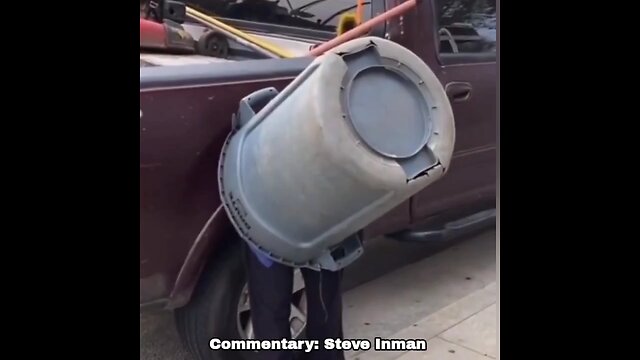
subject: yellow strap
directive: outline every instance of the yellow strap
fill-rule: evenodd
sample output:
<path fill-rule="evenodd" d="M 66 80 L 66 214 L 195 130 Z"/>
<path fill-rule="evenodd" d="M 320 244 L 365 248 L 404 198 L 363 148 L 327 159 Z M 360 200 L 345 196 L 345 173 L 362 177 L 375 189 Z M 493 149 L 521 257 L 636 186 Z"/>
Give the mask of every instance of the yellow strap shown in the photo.
<path fill-rule="evenodd" d="M 189 7 L 186 7 L 187 14 L 207 23 L 225 30 L 249 42 L 282 58 L 291 58 L 295 56 L 286 50 L 276 46 L 266 41 L 259 39 L 244 32 L 238 29 L 228 25 L 214 18 Z"/>
<path fill-rule="evenodd" d="M 352 29 L 358 25 L 357 21 L 356 14 L 352 13 L 343 13 L 345 14 L 341 15 L 338 23 L 337 30 L 336 29 L 337 36 L 339 36 L 348 31 Z"/>

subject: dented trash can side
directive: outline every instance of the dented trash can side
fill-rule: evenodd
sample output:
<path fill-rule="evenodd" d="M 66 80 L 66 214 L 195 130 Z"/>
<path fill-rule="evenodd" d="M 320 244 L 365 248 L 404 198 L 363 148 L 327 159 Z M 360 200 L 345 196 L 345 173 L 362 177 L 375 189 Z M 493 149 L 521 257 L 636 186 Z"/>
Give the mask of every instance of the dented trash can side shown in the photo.
<path fill-rule="evenodd" d="M 219 165 L 221 196 L 230 219 L 242 237 L 280 263 L 317 269 L 328 268 L 333 270 L 348 265 L 362 253 L 357 232 L 444 175 L 451 159 L 455 137 L 453 113 L 441 84 L 426 64 L 414 54 L 396 43 L 378 38 L 362 38 L 348 42 L 319 57 L 279 94 L 273 89 L 266 89 L 247 96 L 241 103 L 236 122 L 237 129 L 228 137 Z M 337 248 L 343 253 L 334 255 Z"/>

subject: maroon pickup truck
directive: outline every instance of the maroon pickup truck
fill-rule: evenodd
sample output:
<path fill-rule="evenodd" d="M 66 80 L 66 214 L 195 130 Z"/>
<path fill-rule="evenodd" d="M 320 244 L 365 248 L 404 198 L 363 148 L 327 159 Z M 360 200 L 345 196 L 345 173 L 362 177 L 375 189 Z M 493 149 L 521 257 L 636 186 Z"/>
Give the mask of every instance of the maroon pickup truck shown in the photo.
<path fill-rule="evenodd" d="M 241 98 L 256 90 L 271 86 L 282 89 L 313 60 L 304 55 L 310 47 L 334 37 L 339 16 L 355 8 L 356 0 L 300 1 L 256 1 L 252 2 L 202 0 L 189 3 L 195 8 L 213 13 L 227 23 L 301 55 L 291 59 L 269 59 L 231 42 L 225 58 L 141 52 L 140 85 L 140 310 L 154 307 L 175 310 L 177 327 L 187 346 L 199 359 L 221 359 L 219 354 L 208 350 L 210 338 L 252 338 L 246 282 L 240 252 L 241 242 L 222 207 L 217 185 L 217 164 L 222 146 L 231 128 L 231 121 Z M 401 241 L 430 241 L 446 239 L 495 224 L 496 174 L 496 0 L 425 0 L 409 13 L 373 29 L 370 34 L 395 41 L 416 53 L 437 75 L 447 92 L 455 115 L 456 145 L 451 167 L 444 178 L 416 195 L 361 231 L 366 251 L 368 240 L 382 235 Z M 292 298 L 291 330 L 294 336 L 301 336 L 305 325 L 304 285 L 297 279 Z M 402 0 L 370 0 L 365 3 L 365 17 L 370 18 L 398 4 Z M 183 24 L 195 37 L 207 31 L 195 24 Z M 250 9 L 249 3 L 262 3 L 259 11 Z M 224 358 L 243 358 L 241 353 L 229 353 Z"/>

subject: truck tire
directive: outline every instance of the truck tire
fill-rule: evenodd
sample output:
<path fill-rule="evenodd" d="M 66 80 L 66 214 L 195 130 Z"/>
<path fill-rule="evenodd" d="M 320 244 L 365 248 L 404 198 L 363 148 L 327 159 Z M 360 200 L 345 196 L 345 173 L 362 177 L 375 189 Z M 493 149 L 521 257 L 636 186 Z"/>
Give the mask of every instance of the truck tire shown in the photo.
<path fill-rule="evenodd" d="M 211 350 L 209 346 L 210 340 L 215 337 L 231 339 L 240 339 L 236 324 L 237 304 L 243 285 L 247 281 L 242 259 L 242 247 L 240 241 L 230 241 L 209 261 L 202 274 L 199 282 L 189 303 L 175 311 L 177 329 L 184 344 L 196 359 L 203 360 L 248 359 L 237 352 L 230 352 L 223 357 L 221 352 Z"/>
<path fill-rule="evenodd" d="M 209 346 L 211 338 L 230 339 L 245 339 L 246 335 L 239 324 L 241 300 L 245 301 L 247 277 L 244 265 L 243 253 L 246 248 L 240 239 L 235 238 L 226 243 L 209 262 L 204 269 L 199 282 L 189 303 L 175 311 L 176 326 L 183 343 L 189 352 L 198 360 L 251 360 L 255 353 L 248 351 L 234 351 L 212 350 Z M 292 296 L 293 301 L 300 301 L 301 296 Z M 243 317 L 244 322 L 249 321 L 248 316 Z M 303 308 L 306 315 L 306 301 Z M 302 331 L 297 337 L 304 336 Z"/>

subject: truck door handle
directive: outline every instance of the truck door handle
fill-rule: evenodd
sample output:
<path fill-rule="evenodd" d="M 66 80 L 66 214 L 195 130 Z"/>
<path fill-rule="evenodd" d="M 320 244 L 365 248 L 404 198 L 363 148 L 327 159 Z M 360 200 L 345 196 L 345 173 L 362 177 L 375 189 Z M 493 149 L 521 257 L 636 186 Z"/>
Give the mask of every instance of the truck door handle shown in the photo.
<path fill-rule="evenodd" d="M 471 84 L 464 82 L 452 82 L 445 85 L 445 90 L 451 102 L 461 102 L 466 101 L 470 98 L 471 94 L 472 88 Z"/>

